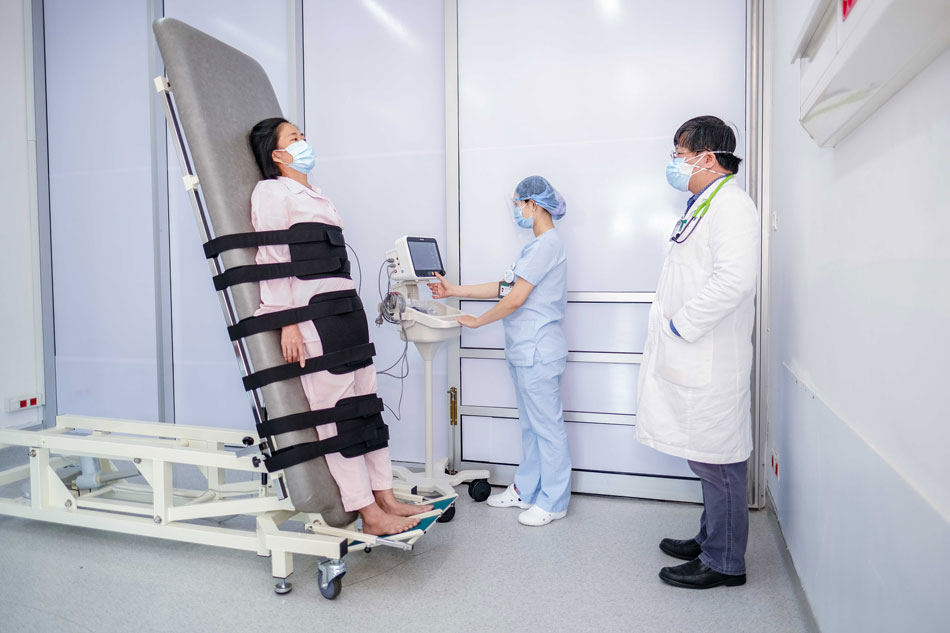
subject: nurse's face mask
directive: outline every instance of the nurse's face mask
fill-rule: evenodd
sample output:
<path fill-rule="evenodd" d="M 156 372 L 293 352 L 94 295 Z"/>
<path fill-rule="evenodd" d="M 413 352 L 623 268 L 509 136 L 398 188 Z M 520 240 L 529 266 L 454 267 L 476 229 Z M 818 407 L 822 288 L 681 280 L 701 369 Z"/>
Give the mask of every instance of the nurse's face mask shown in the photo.
<path fill-rule="evenodd" d="M 528 202 L 527 200 L 516 200 L 518 199 L 512 201 L 514 219 L 516 223 L 520 228 L 529 229 L 533 229 L 534 220 L 533 211 L 531 217 L 524 217 L 522 214 L 522 209 L 529 211 Z"/>

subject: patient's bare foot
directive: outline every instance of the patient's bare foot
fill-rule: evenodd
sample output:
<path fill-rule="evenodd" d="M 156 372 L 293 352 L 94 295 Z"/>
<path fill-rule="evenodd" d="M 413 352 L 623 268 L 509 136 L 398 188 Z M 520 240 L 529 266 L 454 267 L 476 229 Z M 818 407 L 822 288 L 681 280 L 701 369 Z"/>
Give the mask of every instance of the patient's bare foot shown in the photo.
<path fill-rule="evenodd" d="M 418 519 L 393 515 L 384 511 L 378 504 L 374 503 L 359 510 L 363 520 L 363 532 L 367 534 L 379 536 L 404 532 L 414 527 L 419 523 Z"/>
<path fill-rule="evenodd" d="M 396 516 L 408 517 L 433 510 L 433 505 L 417 505 L 404 503 L 397 500 L 392 489 L 374 491 L 374 495 L 377 503 L 383 511 Z"/>

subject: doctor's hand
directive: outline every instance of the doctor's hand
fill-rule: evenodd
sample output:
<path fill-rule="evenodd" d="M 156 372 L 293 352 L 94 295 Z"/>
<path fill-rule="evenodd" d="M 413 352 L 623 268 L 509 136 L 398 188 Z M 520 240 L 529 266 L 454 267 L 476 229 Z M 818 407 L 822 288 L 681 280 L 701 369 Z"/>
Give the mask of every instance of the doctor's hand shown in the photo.
<path fill-rule="evenodd" d="M 477 318 L 471 315 L 464 315 L 457 317 L 457 322 L 461 324 L 462 326 L 474 329 L 480 327 L 480 325 Z"/>
<path fill-rule="evenodd" d="M 289 363 L 299 361 L 301 367 L 305 366 L 307 355 L 305 345 L 298 324 L 293 324 L 288 326 L 283 327 L 281 333 L 281 348 L 284 359 Z"/>
<path fill-rule="evenodd" d="M 434 299 L 441 299 L 456 296 L 458 291 L 458 287 L 446 281 L 442 275 L 435 273 L 435 275 L 439 281 L 428 284 L 428 287 L 431 292 Z"/>

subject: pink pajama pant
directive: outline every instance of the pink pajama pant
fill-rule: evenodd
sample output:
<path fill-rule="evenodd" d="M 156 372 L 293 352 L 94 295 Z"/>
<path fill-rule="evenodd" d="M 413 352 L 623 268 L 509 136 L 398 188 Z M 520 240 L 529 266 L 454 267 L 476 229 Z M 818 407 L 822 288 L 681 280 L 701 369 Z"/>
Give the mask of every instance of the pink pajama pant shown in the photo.
<path fill-rule="evenodd" d="M 348 458 L 338 453 L 327 454 L 325 458 L 330 471 L 340 490 L 344 509 L 348 511 L 358 510 L 375 502 L 373 491 L 388 490 L 394 486 L 389 447 L 385 447 L 356 457 Z M 312 410 L 331 408 L 341 399 L 375 393 L 377 384 L 375 367 L 371 365 L 350 373 L 339 375 L 324 371 L 307 374 L 301 377 L 303 388 Z M 333 423 L 317 426 L 317 432 L 320 439 L 326 439 L 337 435 L 337 425 Z M 322 356 L 322 342 L 305 342 L 308 357 Z"/>

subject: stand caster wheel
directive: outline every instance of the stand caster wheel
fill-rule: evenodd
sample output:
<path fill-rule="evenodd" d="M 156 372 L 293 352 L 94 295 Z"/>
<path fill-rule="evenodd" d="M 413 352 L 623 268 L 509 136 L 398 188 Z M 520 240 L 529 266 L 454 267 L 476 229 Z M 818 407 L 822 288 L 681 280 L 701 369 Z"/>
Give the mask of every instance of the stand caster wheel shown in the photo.
<path fill-rule="evenodd" d="M 339 596 L 342 590 L 342 574 L 331 581 L 324 587 L 323 576 L 322 571 L 318 571 L 317 577 L 319 590 L 322 596 L 328 600 L 332 600 Z"/>
<path fill-rule="evenodd" d="M 454 504 L 448 508 L 438 517 L 436 521 L 440 523 L 446 523 L 451 521 L 454 517 L 456 512 L 456 508 Z"/>
<path fill-rule="evenodd" d="M 275 593 L 279 595 L 283 595 L 288 593 L 292 591 L 293 585 L 290 583 L 286 582 L 286 579 L 279 579 L 274 588 Z"/>
<path fill-rule="evenodd" d="M 474 480 L 469 483 L 468 491 L 471 498 L 477 502 L 485 501 L 491 495 L 491 487 L 487 479 L 477 479 L 479 480 Z"/>

